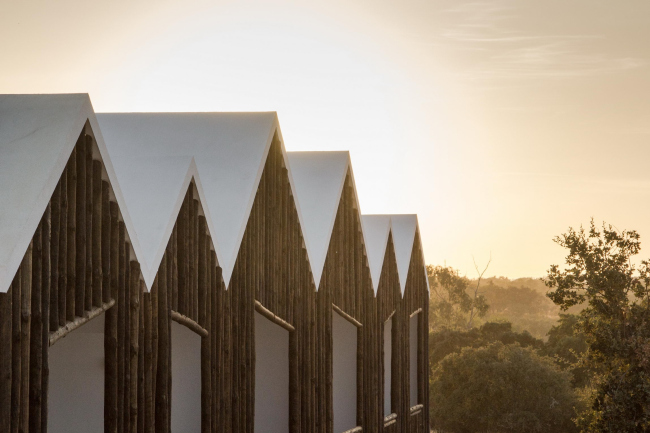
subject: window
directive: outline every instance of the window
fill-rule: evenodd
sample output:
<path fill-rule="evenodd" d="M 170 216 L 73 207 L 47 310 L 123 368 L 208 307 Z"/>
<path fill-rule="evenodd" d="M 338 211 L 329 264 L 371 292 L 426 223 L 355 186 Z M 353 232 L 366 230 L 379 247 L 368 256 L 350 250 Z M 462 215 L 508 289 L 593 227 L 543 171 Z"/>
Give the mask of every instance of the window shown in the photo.
<path fill-rule="evenodd" d="M 48 431 L 52 433 L 87 432 L 104 432 L 104 385 L 105 381 L 104 326 L 105 316 L 102 314 L 57 341 L 49 350 L 49 362 Z"/>
<path fill-rule="evenodd" d="M 392 317 L 384 323 L 384 342 L 383 346 L 384 356 L 384 418 L 392 413 L 392 402 L 391 398 L 392 390 L 392 336 Z"/>
<path fill-rule="evenodd" d="M 410 394 L 410 406 L 412 407 L 418 404 L 418 330 L 419 318 L 420 314 L 419 313 L 412 316 L 409 321 L 409 372 Z"/>
<path fill-rule="evenodd" d="M 289 429 L 289 331 L 277 324 L 272 322 L 257 312 L 255 314 L 255 431 L 266 433 L 287 433 Z"/>
<path fill-rule="evenodd" d="M 181 324 L 171 321 L 171 328 L 171 429 L 172 433 L 201 432 L 201 336 Z"/>
<path fill-rule="evenodd" d="M 333 415 L 334 433 L 344 432 L 357 426 L 357 327 L 337 313 L 332 313 L 333 350 Z"/>

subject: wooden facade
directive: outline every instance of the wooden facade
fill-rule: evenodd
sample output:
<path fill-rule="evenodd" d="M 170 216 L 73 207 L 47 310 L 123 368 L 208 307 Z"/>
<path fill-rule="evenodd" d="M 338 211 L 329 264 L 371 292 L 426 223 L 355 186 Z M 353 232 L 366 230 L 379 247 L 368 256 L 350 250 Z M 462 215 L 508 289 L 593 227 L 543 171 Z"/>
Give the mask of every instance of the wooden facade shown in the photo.
<path fill-rule="evenodd" d="M 277 131 L 270 146 L 228 286 L 226 288 L 194 180 L 187 189 L 150 292 L 146 287 L 126 227 L 88 122 L 80 135 L 8 292 L 0 296 L 0 432 L 46 432 L 48 423 L 48 348 L 87 322 L 105 313 L 104 351 L 105 355 L 104 432 L 169 432 L 171 428 L 171 321 L 182 324 L 201 337 L 201 432 L 254 432 L 255 396 L 255 310 L 289 331 L 289 429 L 291 433 L 333 433 L 332 346 L 332 314 L 339 314 L 358 327 L 357 364 L 357 432 L 426 432 L 428 421 L 427 325 L 428 297 L 419 233 L 415 238 L 406 286 L 402 298 L 392 240 L 390 236 L 376 296 L 373 290 L 351 170 L 347 172 L 320 282 L 314 283 L 281 140 Z M 395 416 L 386 420 L 383 411 L 383 324 L 388 319 L 393 320 L 392 405 Z M 408 318 L 419 310 L 418 406 L 409 405 Z"/>
<path fill-rule="evenodd" d="M 8 292 L 0 294 L 0 344 L 2 348 L 0 356 L 0 432 L 47 432 L 48 411 L 49 347 L 84 324 L 102 314 L 106 313 L 105 330 L 105 419 L 106 431 L 128 431 L 138 416 L 137 396 L 139 325 L 138 317 L 142 288 L 138 263 L 133 254 L 124 223 L 109 182 L 105 180 L 105 172 L 90 125 L 86 124 L 78 139 Z"/>

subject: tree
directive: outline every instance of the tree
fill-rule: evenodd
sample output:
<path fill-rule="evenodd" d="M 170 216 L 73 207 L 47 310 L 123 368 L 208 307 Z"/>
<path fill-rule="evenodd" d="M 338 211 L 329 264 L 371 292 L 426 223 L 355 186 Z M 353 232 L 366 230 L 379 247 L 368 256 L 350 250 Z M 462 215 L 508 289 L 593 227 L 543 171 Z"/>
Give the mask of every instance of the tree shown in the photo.
<path fill-rule="evenodd" d="M 475 348 L 484 347 L 495 342 L 500 342 L 504 344 L 512 344 L 516 343 L 523 347 L 531 347 L 535 349 L 540 349 L 544 346 L 544 342 L 534 337 L 526 331 L 520 333 L 512 331 L 512 325 L 507 322 L 488 322 L 483 324 L 480 328 L 473 328 L 469 330 L 461 330 L 443 329 L 430 333 L 429 338 L 429 359 L 430 365 L 434 368 L 443 358 L 452 353 L 459 353 L 464 348 L 468 347 Z"/>
<path fill-rule="evenodd" d="M 603 224 L 602 229 L 597 229 L 592 219 L 589 231 L 569 229 L 567 233 L 555 238 L 555 242 L 568 249 L 566 268 L 561 270 L 558 265 L 553 265 L 548 272 L 547 285 L 554 290 L 547 295 L 564 310 L 581 303 L 584 307 L 578 316 L 577 329 L 585 335 L 587 349 L 581 357 L 581 362 L 587 367 L 598 372 L 594 377 L 593 392 L 589 398 L 591 407 L 579 416 L 578 423 L 586 432 L 642 432 L 650 430 L 650 263 L 644 260 L 637 269 L 631 259 L 641 251 L 640 236 L 636 231 L 619 231 L 610 225 Z"/>
<path fill-rule="evenodd" d="M 465 348 L 461 352 L 448 355 L 433 369 L 430 389 L 431 401 L 430 412 L 433 427 L 447 432 L 460 433 L 484 432 L 489 433 L 519 433 L 530 432 L 567 433 L 577 431 L 572 419 L 578 401 L 569 383 L 570 379 L 569 373 L 562 371 L 550 358 L 539 356 L 532 348 L 523 348 L 516 344 L 506 345 L 496 342 L 480 348 Z"/>
<path fill-rule="evenodd" d="M 486 314 L 488 307 L 484 296 L 478 292 L 479 282 L 470 296 L 470 280 L 463 276 L 459 275 L 458 271 L 450 267 L 428 265 L 427 270 L 431 289 L 430 312 L 430 329 L 447 328 L 453 329 L 464 328 L 471 328 L 475 317 L 482 317 Z"/>
<path fill-rule="evenodd" d="M 588 385 L 592 376 L 592 372 L 581 362 L 587 349 L 587 342 L 583 333 L 576 329 L 579 319 L 578 315 L 568 314 L 560 314 L 560 318 L 557 325 L 553 326 L 548 333 L 548 340 L 544 345 L 541 351 L 541 354 L 552 357 L 561 368 L 570 371 L 573 377 L 572 384 L 575 387 L 583 387 Z"/>

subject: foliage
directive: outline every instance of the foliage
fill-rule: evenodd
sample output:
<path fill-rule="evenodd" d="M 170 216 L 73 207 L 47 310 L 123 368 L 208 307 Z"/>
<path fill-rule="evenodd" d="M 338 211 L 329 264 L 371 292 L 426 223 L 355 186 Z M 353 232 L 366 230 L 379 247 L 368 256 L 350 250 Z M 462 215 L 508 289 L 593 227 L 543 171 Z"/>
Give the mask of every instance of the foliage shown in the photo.
<path fill-rule="evenodd" d="M 581 361 L 587 349 L 587 343 L 584 334 L 575 328 L 579 320 L 578 316 L 571 314 L 560 314 L 560 318 L 557 325 L 553 326 L 548 333 L 548 340 L 544 345 L 541 351 L 541 354 L 552 357 L 561 368 L 570 371 L 572 375 L 572 385 L 579 388 L 587 386 L 592 376 L 592 371 L 584 365 Z"/>
<path fill-rule="evenodd" d="M 471 327 L 474 317 L 483 317 L 489 308 L 484 296 L 476 290 L 470 296 L 469 287 L 471 281 L 467 278 L 459 275 L 457 271 L 450 267 L 428 265 L 426 270 L 430 282 L 431 294 L 429 317 L 430 317 L 430 327 L 434 329 L 447 328 L 454 329 Z"/>
<path fill-rule="evenodd" d="M 430 411 L 433 428 L 456 433 L 491 432 L 507 433 L 512 432 L 571 432 L 576 430 L 571 418 L 578 401 L 569 384 L 569 374 L 560 370 L 550 358 L 540 356 L 531 348 L 523 348 L 517 344 L 505 345 L 499 341 L 480 348 L 464 348 L 461 352 L 448 355 L 433 369 L 430 387 L 431 403 Z"/>
<path fill-rule="evenodd" d="M 576 326 L 585 336 L 587 349 L 581 357 L 581 363 L 597 372 L 594 378 L 593 391 L 590 396 L 590 408 L 581 414 L 578 420 L 584 432 L 640 432 L 650 430 L 650 312 L 649 305 L 650 283 L 650 262 L 643 261 L 638 269 L 631 259 L 640 252 L 640 237 L 636 231 L 619 231 L 605 223 L 599 231 L 592 220 L 589 231 L 569 229 L 567 233 L 555 238 L 555 242 L 569 250 L 566 259 L 566 269 L 561 270 L 558 265 L 553 265 L 548 272 L 547 285 L 554 289 L 547 295 L 564 310 L 582 304 L 584 308 L 580 313 Z"/>
<path fill-rule="evenodd" d="M 479 328 L 474 328 L 465 331 L 445 329 L 430 333 L 429 338 L 429 358 L 430 364 L 433 368 L 444 358 L 448 355 L 454 353 L 459 353 L 462 349 L 467 347 L 474 348 L 485 347 L 491 343 L 498 342 L 505 344 L 512 344 L 516 343 L 523 347 L 530 347 L 535 349 L 539 349 L 544 345 L 543 341 L 535 338 L 527 332 L 518 333 L 513 331 L 511 323 L 497 323 L 489 322 L 484 324 Z"/>
<path fill-rule="evenodd" d="M 521 331 L 526 330 L 536 337 L 544 340 L 548 331 L 557 322 L 559 308 L 545 296 L 546 290 L 542 291 L 537 289 L 540 284 L 545 287 L 541 280 L 523 279 L 522 285 L 512 284 L 515 282 L 500 277 L 500 279 L 490 279 L 483 286 L 483 293 L 490 307 L 484 319 L 490 321 L 507 321 L 512 323 L 515 330 Z M 535 284 L 530 284 L 532 280 Z"/>

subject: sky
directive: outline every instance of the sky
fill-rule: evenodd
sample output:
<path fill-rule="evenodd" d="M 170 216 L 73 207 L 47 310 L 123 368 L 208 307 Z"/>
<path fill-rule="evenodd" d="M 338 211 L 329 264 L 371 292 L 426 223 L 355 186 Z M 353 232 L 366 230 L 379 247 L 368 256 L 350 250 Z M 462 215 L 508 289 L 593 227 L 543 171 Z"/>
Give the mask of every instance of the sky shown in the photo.
<path fill-rule="evenodd" d="M 277 111 L 287 150 L 350 150 L 362 213 L 418 213 L 426 263 L 452 266 L 471 278 L 491 260 L 486 276 L 543 277 L 552 263 L 561 263 L 565 254 L 552 238 L 593 219 L 640 232 L 642 240 L 650 238 L 650 99 L 650 3 L 645 0 L 497 1 L 422 0 L 236 1 L 203 0 L 23 1 L 0 0 L 0 93 L 89 93 L 96 112 L 131 111 Z"/>

